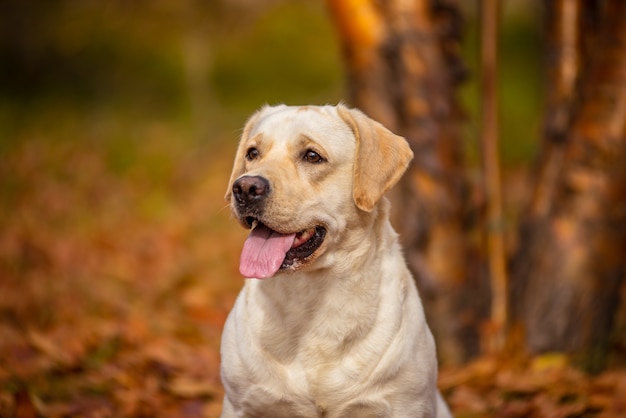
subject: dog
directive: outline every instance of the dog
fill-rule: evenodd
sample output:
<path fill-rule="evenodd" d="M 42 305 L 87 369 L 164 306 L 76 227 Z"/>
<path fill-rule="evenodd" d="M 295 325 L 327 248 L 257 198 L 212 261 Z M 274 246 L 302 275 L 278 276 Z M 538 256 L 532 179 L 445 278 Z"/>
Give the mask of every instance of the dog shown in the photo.
<path fill-rule="evenodd" d="M 239 268 L 246 281 L 224 325 L 221 349 L 221 374 L 225 391 L 222 418 L 232 417 L 450 417 L 450 413 L 437 388 L 437 363 L 434 340 L 425 319 L 422 303 L 389 219 L 390 202 L 383 196 L 402 176 L 414 156 L 407 142 L 358 110 L 340 104 L 336 106 L 265 106 L 247 121 L 237 150 L 226 196 L 235 219 L 252 231 L 243 246 Z"/>

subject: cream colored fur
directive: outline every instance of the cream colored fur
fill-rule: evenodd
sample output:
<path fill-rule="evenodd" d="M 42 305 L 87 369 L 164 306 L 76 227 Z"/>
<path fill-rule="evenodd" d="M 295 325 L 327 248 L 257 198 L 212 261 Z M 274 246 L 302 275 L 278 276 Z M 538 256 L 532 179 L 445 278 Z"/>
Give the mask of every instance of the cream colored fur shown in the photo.
<path fill-rule="evenodd" d="M 248 279 L 226 322 L 222 339 L 222 378 L 226 392 L 222 417 L 326 417 L 448 417 L 449 413 L 436 388 L 437 366 L 434 340 L 425 321 L 422 305 L 395 233 L 389 222 L 389 204 L 383 194 L 397 182 L 409 164 L 412 154 L 406 141 L 356 110 L 340 105 L 317 107 L 265 107 L 251 118 L 245 127 L 236 156 L 227 194 L 230 200 L 233 182 L 243 175 L 263 176 L 272 187 L 261 221 L 271 228 L 284 232 L 297 232 L 321 224 L 327 231 L 324 242 L 311 259 L 293 271 L 280 271 L 273 277 L 264 280 Z M 320 164 L 312 164 L 301 157 L 308 150 L 313 150 L 325 159 Z M 251 162 L 244 156 L 251 147 L 258 149 L 261 156 Z M 239 218 L 234 202 L 233 213 Z"/>

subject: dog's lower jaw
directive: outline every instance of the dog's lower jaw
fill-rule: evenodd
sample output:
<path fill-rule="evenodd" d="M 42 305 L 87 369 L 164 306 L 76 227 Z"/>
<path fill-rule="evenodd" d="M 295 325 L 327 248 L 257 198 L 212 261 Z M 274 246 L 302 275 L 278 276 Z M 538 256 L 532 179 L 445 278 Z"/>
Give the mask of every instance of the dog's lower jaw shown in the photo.
<path fill-rule="evenodd" d="M 318 226 L 309 229 L 313 230 L 310 233 L 308 230 L 302 233 L 307 235 L 308 238 L 302 238 L 303 242 L 299 243 L 294 243 L 294 247 L 287 252 L 281 266 L 281 270 L 286 270 L 297 271 L 302 267 L 313 263 L 323 252 L 325 247 L 324 243 L 327 232 L 326 228 L 322 226 Z M 296 235 L 296 240 L 299 238 Z"/>

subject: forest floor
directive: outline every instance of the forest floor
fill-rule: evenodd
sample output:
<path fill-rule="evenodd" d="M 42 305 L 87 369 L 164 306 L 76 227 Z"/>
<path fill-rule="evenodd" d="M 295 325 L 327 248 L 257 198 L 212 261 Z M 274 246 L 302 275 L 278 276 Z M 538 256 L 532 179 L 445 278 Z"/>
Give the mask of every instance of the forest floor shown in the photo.
<path fill-rule="evenodd" d="M 223 392 L 219 376 L 219 344 L 222 325 L 243 282 L 237 271 L 237 259 L 246 233 L 232 220 L 223 197 L 233 153 L 232 146 L 194 147 L 191 151 L 171 140 L 175 133 L 157 124 L 136 136 L 146 136 L 149 146 L 129 141 L 122 151 L 91 138 L 63 142 L 44 140 L 31 133 L 1 152 L 0 176 L 0 417 L 219 417 Z M 443 368 L 438 382 L 456 417 L 626 417 L 626 371 L 608 371 L 592 377 L 570 368 L 561 356 L 548 356 L 532 361 L 504 360 L 487 356 L 461 368 Z"/>

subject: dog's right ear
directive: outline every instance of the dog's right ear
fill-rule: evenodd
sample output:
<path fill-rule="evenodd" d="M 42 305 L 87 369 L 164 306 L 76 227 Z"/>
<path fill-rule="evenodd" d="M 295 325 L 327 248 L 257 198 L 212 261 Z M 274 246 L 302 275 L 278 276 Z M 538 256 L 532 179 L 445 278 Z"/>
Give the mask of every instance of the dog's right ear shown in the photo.
<path fill-rule="evenodd" d="M 249 138 L 252 129 L 260 117 L 260 116 L 267 107 L 264 107 L 255 113 L 249 118 L 244 127 L 236 153 L 232 170 L 225 195 L 225 200 L 230 200 L 234 181 L 243 174 L 245 169 L 244 160 L 245 148 Z"/>

